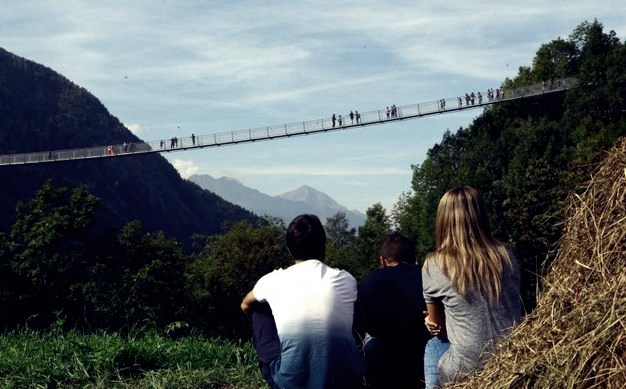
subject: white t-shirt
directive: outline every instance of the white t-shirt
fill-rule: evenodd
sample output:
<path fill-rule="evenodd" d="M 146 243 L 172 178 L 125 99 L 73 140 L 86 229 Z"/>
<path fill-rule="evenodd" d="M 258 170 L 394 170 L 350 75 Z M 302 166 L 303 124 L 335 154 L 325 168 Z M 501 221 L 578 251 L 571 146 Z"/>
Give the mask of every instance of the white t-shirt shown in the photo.
<path fill-rule="evenodd" d="M 286 269 L 276 270 L 264 276 L 258 281 L 253 290 L 256 300 L 269 303 L 275 320 L 281 344 L 281 358 L 273 367 L 273 378 L 279 386 L 289 388 L 346 388 L 359 381 L 362 374 L 362 360 L 352 333 L 353 310 L 357 294 L 357 283 L 353 276 L 346 271 L 330 267 L 318 260 L 310 259 L 293 265 Z"/>

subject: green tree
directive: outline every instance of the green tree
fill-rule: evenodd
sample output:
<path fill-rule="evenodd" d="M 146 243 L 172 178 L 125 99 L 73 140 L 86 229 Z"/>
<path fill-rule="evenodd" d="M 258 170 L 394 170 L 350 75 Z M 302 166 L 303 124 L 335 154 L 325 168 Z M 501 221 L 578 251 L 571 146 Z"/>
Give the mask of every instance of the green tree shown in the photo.
<path fill-rule="evenodd" d="M 14 272 L 12 266 L 11 244 L 8 236 L 4 233 L 0 233 L 0 328 L 4 329 L 13 328 L 22 321 L 23 316 L 21 312 L 25 309 L 19 303 L 23 296 L 29 292 L 20 290 L 25 286 L 29 286 L 29 283 Z"/>
<path fill-rule="evenodd" d="M 568 77 L 574 74 L 580 63 L 578 63 L 580 54 L 574 42 L 564 40 L 559 38 L 547 44 L 542 45 L 537 52 L 533 61 L 533 65 L 532 69 L 533 79 L 524 79 L 528 83 L 535 83 L 543 81 L 549 82 L 554 79 Z"/>
<path fill-rule="evenodd" d="M 356 233 L 355 229 L 349 227 L 349 222 L 344 212 L 339 212 L 334 215 L 326 219 L 325 227 L 328 243 L 337 248 L 340 248 L 352 243 Z"/>
<path fill-rule="evenodd" d="M 445 132 L 440 143 L 428 150 L 426 159 L 420 164 L 412 166 L 413 173 L 411 186 L 413 190 L 412 196 L 403 199 L 403 203 L 397 204 L 402 216 L 397 218 L 399 231 L 405 234 L 416 242 L 416 249 L 418 258 L 422 258 L 434 248 L 434 225 L 437 207 L 439 200 L 444 193 L 452 187 L 467 184 L 467 177 L 472 175 L 466 171 L 478 172 L 485 170 L 471 166 L 467 155 L 462 152 L 470 147 L 467 143 L 471 133 L 469 129 L 460 128 L 454 135 L 449 131 Z"/>
<path fill-rule="evenodd" d="M 384 207 L 379 202 L 366 209 L 366 219 L 363 225 L 358 228 L 358 234 L 355 243 L 355 251 L 359 261 L 359 267 L 353 270 L 355 278 L 360 279 L 378 266 L 380 247 L 384 238 L 391 230 L 391 221 Z"/>
<path fill-rule="evenodd" d="M 89 295 L 99 317 L 100 322 L 110 328 L 165 328 L 172 323 L 185 321 L 187 317 L 187 293 L 185 289 L 185 270 L 190 258 L 185 255 L 180 244 L 174 239 L 166 237 L 162 231 L 144 232 L 140 221 L 129 222 L 122 228 L 114 245 L 114 249 L 92 269 L 93 281 L 90 285 Z"/>
<path fill-rule="evenodd" d="M 356 238 L 356 230 L 350 227 L 345 213 L 339 212 L 331 217 L 326 219 L 325 229 L 327 237 L 326 253 L 325 262 L 330 266 L 346 270 L 354 275 L 362 273 L 362 262 L 355 250 Z"/>
<path fill-rule="evenodd" d="M 432 251 L 434 244 L 434 223 L 435 209 L 428 209 L 434 205 L 409 192 L 405 192 L 400 195 L 391 212 L 391 219 L 396 230 L 416 242 L 417 261 L 421 263 L 428 252 Z"/>
<path fill-rule="evenodd" d="M 195 255 L 186 272 L 187 287 L 191 294 L 195 315 L 194 322 L 201 323 L 203 330 L 211 334 L 232 338 L 243 338 L 249 336 L 249 323 L 239 308 L 241 301 L 247 292 L 250 291 L 259 278 L 277 268 L 289 266 L 293 261 L 288 253 L 284 239 L 285 230 L 271 223 L 261 222 L 257 227 L 246 221 L 242 221 L 229 226 L 227 231 L 221 235 L 215 235 L 197 238 L 204 240 L 204 246 L 201 252 Z"/>
<path fill-rule="evenodd" d="M 36 318 L 31 324 L 45 326 L 53 320 L 55 311 L 64 311 L 64 315 L 78 317 L 84 309 L 83 284 L 88 281 L 90 263 L 87 257 L 89 232 L 94 216 L 94 211 L 99 202 L 98 198 L 89 193 L 83 185 L 70 190 L 65 188 L 55 188 L 49 180 L 38 190 L 30 201 L 18 203 L 16 207 L 16 219 L 10 231 L 10 269 L 26 284 L 21 287 L 30 290 L 23 297 L 22 310 Z"/>
<path fill-rule="evenodd" d="M 526 308 L 532 309 L 538 280 L 551 263 L 552 252 L 560 236 L 564 216 L 562 206 L 567 196 L 579 189 L 592 168 L 615 141 L 626 133 L 624 114 L 626 106 L 626 46 L 620 44 L 613 31 L 604 34 L 602 24 L 583 22 L 567 40 L 558 39 L 540 47 L 531 67 L 521 67 L 515 80 L 505 80 L 505 84 L 519 86 L 557 77 L 574 76 L 578 78 L 578 87 L 563 94 L 552 94 L 500 104 L 485 111 L 465 129 L 461 128 L 455 133 L 446 132 L 441 142 L 430 149 L 425 160 L 419 165 L 413 167 L 412 194 L 401 199 L 393 213 L 398 228 L 416 240 L 419 254 L 423 255 L 432 248 L 434 224 L 438 201 L 446 190 L 459 185 L 471 185 L 480 191 L 491 209 L 492 225 L 496 236 L 510 244 L 522 265 Z"/>

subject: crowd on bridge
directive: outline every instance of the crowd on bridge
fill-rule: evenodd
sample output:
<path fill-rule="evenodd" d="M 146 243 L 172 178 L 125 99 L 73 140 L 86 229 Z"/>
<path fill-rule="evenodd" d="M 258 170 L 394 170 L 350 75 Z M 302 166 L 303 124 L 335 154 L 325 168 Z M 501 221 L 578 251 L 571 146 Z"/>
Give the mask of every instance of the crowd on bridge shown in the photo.
<path fill-rule="evenodd" d="M 484 95 L 481 91 L 475 92 L 466 92 L 464 96 L 458 96 L 456 99 L 458 103 L 457 108 L 469 107 L 483 104 Z M 498 88 L 491 88 L 487 89 L 486 94 L 487 101 L 491 103 L 494 101 L 505 99 L 505 90 L 502 86 Z M 379 117 L 382 111 L 382 113 L 387 120 L 397 119 L 400 118 L 400 108 L 393 104 L 379 111 Z M 334 114 L 331 116 L 332 128 L 340 127 L 344 127 L 348 124 L 344 122 L 343 116 Z M 358 112 L 350 111 L 349 115 L 350 121 L 350 125 L 354 125 L 356 120 L 356 124 L 361 124 L 360 115 Z M 437 106 L 439 111 L 445 111 L 447 99 L 444 98 L 437 101 Z M 546 83 L 542 81 L 542 90 L 545 90 Z M 550 88 L 554 87 L 554 82 L 551 82 Z M 514 96 L 514 91 L 511 92 Z"/>
<path fill-rule="evenodd" d="M 350 125 L 361 124 L 361 114 L 357 111 L 349 111 L 351 112 L 347 115 L 350 119 Z M 332 125 L 332 128 L 340 127 L 344 127 L 345 125 L 343 119 L 341 115 L 336 115 L 334 112 L 331 118 Z"/>
<path fill-rule="evenodd" d="M 182 145 L 182 139 L 176 136 L 173 137 L 169 139 L 170 144 L 169 148 L 172 149 L 179 148 L 179 140 L 181 143 L 181 147 Z M 192 133 L 189 139 L 191 139 L 191 146 L 196 146 L 196 139 L 197 139 L 194 133 Z M 166 141 L 162 138 L 159 142 L 159 149 L 164 150 L 166 145 Z"/>
<path fill-rule="evenodd" d="M 285 242 L 295 262 L 291 266 L 271 272 L 261 277 L 243 299 L 240 307 L 250 319 L 261 374 L 271 388 L 343 389 L 374 388 L 394 389 L 435 388 L 482 369 L 496 350 L 495 341 L 509 332 L 520 320 L 520 272 L 514 256 L 504 244 L 494 238 L 491 232 L 485 203 L 479 193 L 471 187 L 457 187 L 444 194 L 439 203 L 434 227 L 436 239 L 435 250 L 424 259 L 422 267 L 418 265 L 414 243 L 398 232 L 389 233 L 382 242 L 376 269 L 358 283 L 349 272 L 325 264 L 326 234 L 318 216 L 307 214 L 298 216 L 288 225 Z"/>
<path fill-rule="evenodd" d="M 288 124 L 274 127 L 285 129 L 285 135 L 277 134 L 270 136 L 269 131 L 271 127 L 267 127 L 267 131 L 258 131 L 259 135 L 265 132 L 266 136 L 252 137 L 252 130 L 242 131 L 242 140 L 232 141 L 239 132 L 233 131 L 223 138 L 231 140 L 226 142 L 217 141 L 220 134 L 213 134 L 211 142 L 203 143 L 193 132 L 189 138 L 181 138 L 174 136 L 168 140 L 162 139 L 158 141 L 158 149 L 156 143 L 146 142 L 129 143 L 96 147 L 17 154 L 0 155 L 0 165 L 10 164 L 33 163 L 116 156 L 131 153 L 175 150 L 198 146 L 209 146 L 250 141 L 323 131 L 329 128 L 324 126 L 328 119 L 312 121 L 321 127 L 306 127 L 307 123 L 292 123 L 294 131 L 287 133 Z M 533 85 L 507 89 L 501 87 L 488 89 L 485 94 L 481 92 L 469 92 L 462 96 L 414 105 L 402 107 L 397 107 L 394 103 L 377 111 L 367 112 L 362 115 L 358 110 L 352 110 L 344 117 L 333 113 L 331 118 L 332 128 L 344 128 L 356 125 L 379 123 L 383 121 L 417 117 L 436 112 L 444 112 L 464 108 L 471 108 L 485 104 L 484 97 L 489 104 L 503 99 L 525 97 L 528 93 L 533 95 L 556 89 L 569 88 L 576 83 L 576 79 L 549 79 Z M 455 98 L 458 104 L 452 109 L 448 108 L 448 103 L 454 103 Z M 301 128 L 308 128 L 304 132 Z M 169 148 L 166 147 L 169 140 Z"/>
<path fill-rule="evenodd" d="M 124 142 L 119 148 L 115 145 L 111 145 L 107 146 L 107 148 L 106 152 L 108 156 L 114 156 L 118 154 L 119 153 L 130 153 L 134 151 L 135 151 L 135 145 L 132 141 L 130 142 Z"/>

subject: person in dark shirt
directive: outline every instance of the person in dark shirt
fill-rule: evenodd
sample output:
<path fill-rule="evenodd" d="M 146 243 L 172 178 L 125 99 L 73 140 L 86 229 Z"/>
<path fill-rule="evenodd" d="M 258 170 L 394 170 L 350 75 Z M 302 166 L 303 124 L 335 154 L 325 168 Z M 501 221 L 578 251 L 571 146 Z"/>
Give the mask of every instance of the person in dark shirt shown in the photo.
<path fill-rule="evenodd" d="M 426 307 L 423 297 L 421 267 L 415 264 L 416 256 L 414 245 L 409 239 L 398 233 L 393 233 L 386 236 L 381 247 L 379 260 L 380 268 L 372 272 L 360 282 L 355 307 L 355 317 L 354 322 L 355 330 L 363 340 L 363 350 L 366 361 L 366 378 L 370 387 L 395 389 L 422 388 L 424 384 L 423 361 L 425 344 L 430 336 L 423 326 L 423 313 Z"/>

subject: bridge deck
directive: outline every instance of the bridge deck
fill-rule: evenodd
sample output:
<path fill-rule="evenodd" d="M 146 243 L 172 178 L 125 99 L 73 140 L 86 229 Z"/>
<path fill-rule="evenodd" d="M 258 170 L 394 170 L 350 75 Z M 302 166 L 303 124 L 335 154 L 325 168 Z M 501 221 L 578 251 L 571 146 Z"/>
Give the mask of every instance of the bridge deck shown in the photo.
<path fill-rule="evenodd" d="M 343 116 L 341 126 L 337 121 L 333 124 L 332 118 L 328 118 L 250 129 L 179 138 L 175 144 L 172 139 L 124 144 L 116 144 L 95 147 L 0 155 L 0 165 L 7 165 L 41 163 L 49 163 L 82 159 L 107 158 L 151 153 L 170 152 L 267 140 L 332 131 L 336 131 L 389 123 L 431 115 L 448 113 L 488 106 L 509 101 L 562 91 L 575 87 L 578 81 L 574 78 L 556 80 L 550 85 L 535 84 L 515 89 L 506 89 L 495 98 L 487 98 L 486 90 L 481 100 L 477 98 L 467 103 L 464 96 L 442 99 L 440 100 L 397 107 L 397 114 L 388 116 L 386 109 L 359 113 L 361 118 L 351 120 L 348 115 Z"/>

